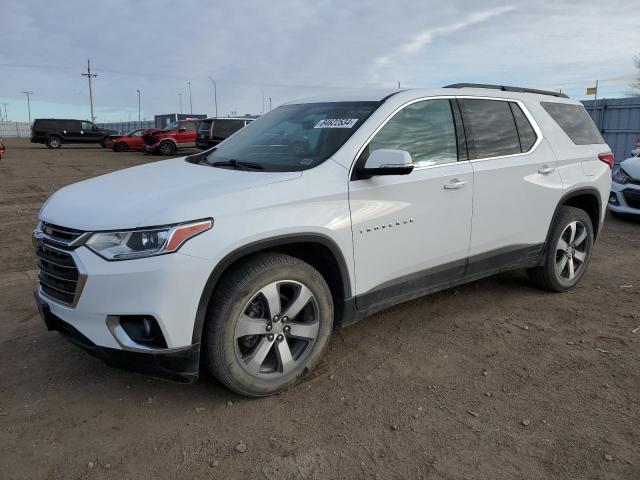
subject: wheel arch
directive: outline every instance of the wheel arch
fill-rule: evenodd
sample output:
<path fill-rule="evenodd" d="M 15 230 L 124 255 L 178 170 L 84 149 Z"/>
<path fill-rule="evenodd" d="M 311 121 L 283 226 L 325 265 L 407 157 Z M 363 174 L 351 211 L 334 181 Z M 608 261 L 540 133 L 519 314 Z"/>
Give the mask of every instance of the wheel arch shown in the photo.
<path fill-rule="evenodd" d="M 546 253 L 550 240 L 554 225 L 559 214 L 560 210 L 564 206 L 569 206 L 581 209 L 587 213 L 591 219 L 594 230 L 594 240 L 597 236 L 600 228 L 600 221 L 602 210 L 602 200 L 599 191 L 593 187 L 581 187 L 566 193 L 562 196 L 557 205 L 551 220 L 545 242 L 545 249 L 543 250 L 542 259 L 546 258 Z"/>
<path fill-rule="evenodd" d="M 562 197 L 554 214 L 554 221 L 561 206 L 570 206 L 584 210 L 590 217 L 594 231 L 594 240 L 597 236 L 600 229 L 600 221 L 602 213 L 602 200 L 599 192 L 596 188 L 590 187 L 583 187 L 572 191 L 566 194 Z"/>
<path fill-rule="evenodd" d="M 350 315 L 348 300 L 352 299 L 351 281 L 349 271 L 344 256 L 336 243 L 330 238 L 324 235 L 316 233 L 297 234 L 283 235 L 253 242 L 238 248 L 225 256 L 213 269 L 204 287 L 198 304 L 192 337 L 192 344 L 200 343 L 206 320 L 211 307 L 211 300 L 219 281 L 226 272 L 240 261 L 252 255 L 265 252 L 273 252 L 291 255 L 310 264 L 323 275 L 331 291 L 334 302 L 336 324 Z"/>

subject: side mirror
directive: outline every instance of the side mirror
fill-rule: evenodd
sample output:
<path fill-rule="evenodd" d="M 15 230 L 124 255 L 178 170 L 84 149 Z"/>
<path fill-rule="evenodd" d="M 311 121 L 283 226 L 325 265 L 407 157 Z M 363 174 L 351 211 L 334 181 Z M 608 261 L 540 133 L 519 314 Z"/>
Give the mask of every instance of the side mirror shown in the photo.
<path fill-rule="evenodd" d="M 185 132 L 186 130 L 187 129 L 182 127 L 177 131 L 181 132 Z"/>
<path fill-rule="evenodd" d="M 371 152 L 362 169 L 362 178 L 369 178 L 373 176 L 388 175 L 405 175 L 411 173 L 414 167 L 410 153 L 403 150 L 385 149 L 382 149 Z"/>

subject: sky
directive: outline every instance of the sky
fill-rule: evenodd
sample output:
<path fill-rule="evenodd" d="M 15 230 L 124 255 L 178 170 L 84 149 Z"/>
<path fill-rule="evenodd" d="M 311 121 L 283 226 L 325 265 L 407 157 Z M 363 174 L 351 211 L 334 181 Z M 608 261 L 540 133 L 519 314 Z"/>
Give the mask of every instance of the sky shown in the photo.
<path fill-rule="evenodd" d="M 28 115 L 25 91 L 31 91 L 31 117 L 90 118 L 88 82 L 84 76 L 88 58 L 97 77 L 92 81 L 96 122 L 138 120 L 138 89 L 143 120 L 158 114 L 180 112 L 180 93 L 183 113 L 215 115 L 212 77 L 216 83 L 219 116 L 259 114 L 286 101 L 344 89 L 400 87 L 432 88 L 459 82 L 491 83 L 560 90 L 575 98 L 586 99 L 585 89 L 599 80 L 599 97 L 628 96 L 634 74 L 633 57 L 640 53 L 640 0 L 575 1 L 553 0 L 499 2 L 490 0 L 409 1 L 261 0 L 214 1 L 112 0 L 107 2 L 32 0 L 0 0 L 0 105 L 6 103 L 9 121 L 27 121 Z"/>

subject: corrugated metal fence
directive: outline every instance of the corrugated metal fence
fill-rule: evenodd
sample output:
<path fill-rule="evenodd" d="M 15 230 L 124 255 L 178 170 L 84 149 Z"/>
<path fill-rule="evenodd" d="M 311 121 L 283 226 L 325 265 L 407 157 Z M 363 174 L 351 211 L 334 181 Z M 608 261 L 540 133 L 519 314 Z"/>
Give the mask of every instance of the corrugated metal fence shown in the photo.
<path fill-rule="evenodd" d="M 29 138 L 31 134 L 31 126 L 29 122 L 0 122 L 0 138 Z"/>
<path fill-rule="evenodd" d="M 617 163 L 631 156 L 630 151 L 635 148 L 636 142 L 640 134 L 640 97 L 632 97 L 630 98 L 591 100 L 582 102 L 614 153 Z"/>
<path fill-rule="evenodd" d="M 102 123 L 96 124 L 103 128 L 119 131 L 123 133 L 126 133 L 139 128 L 154 128 L 155 126 L 154 121 L 143 121 L 139 122 L 135 121 L 129 122 Z"/>

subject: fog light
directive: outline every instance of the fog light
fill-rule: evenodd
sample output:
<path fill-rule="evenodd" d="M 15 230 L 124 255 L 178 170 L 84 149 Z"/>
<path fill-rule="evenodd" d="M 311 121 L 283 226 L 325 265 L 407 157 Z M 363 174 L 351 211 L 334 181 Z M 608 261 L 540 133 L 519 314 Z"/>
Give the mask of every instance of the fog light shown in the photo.
<path fill-rule="evenodd" d="M 144 333 L 146 337 L 150 337 L 151 336 L 152 328 L 151 322 L 149 321 L 148 317 L 144 316 L 142 320 L 143 325 Z"/>
<path fill-rule="evenodd" d="M 119 317 L 119 322 L 126 334 L 133 342 L 151 347 L 162 348 L 167 348 L 167 344 L 161 329 L 157 321 L 153 316 L 145 315 L 123 315 Z"/>
<path fill-rule="evenodd" d="M 609 199 L 609 203 L 616 205 L 618 205 L 619 202 L 618 201 L 617 195 L 611 191 Z"/>

